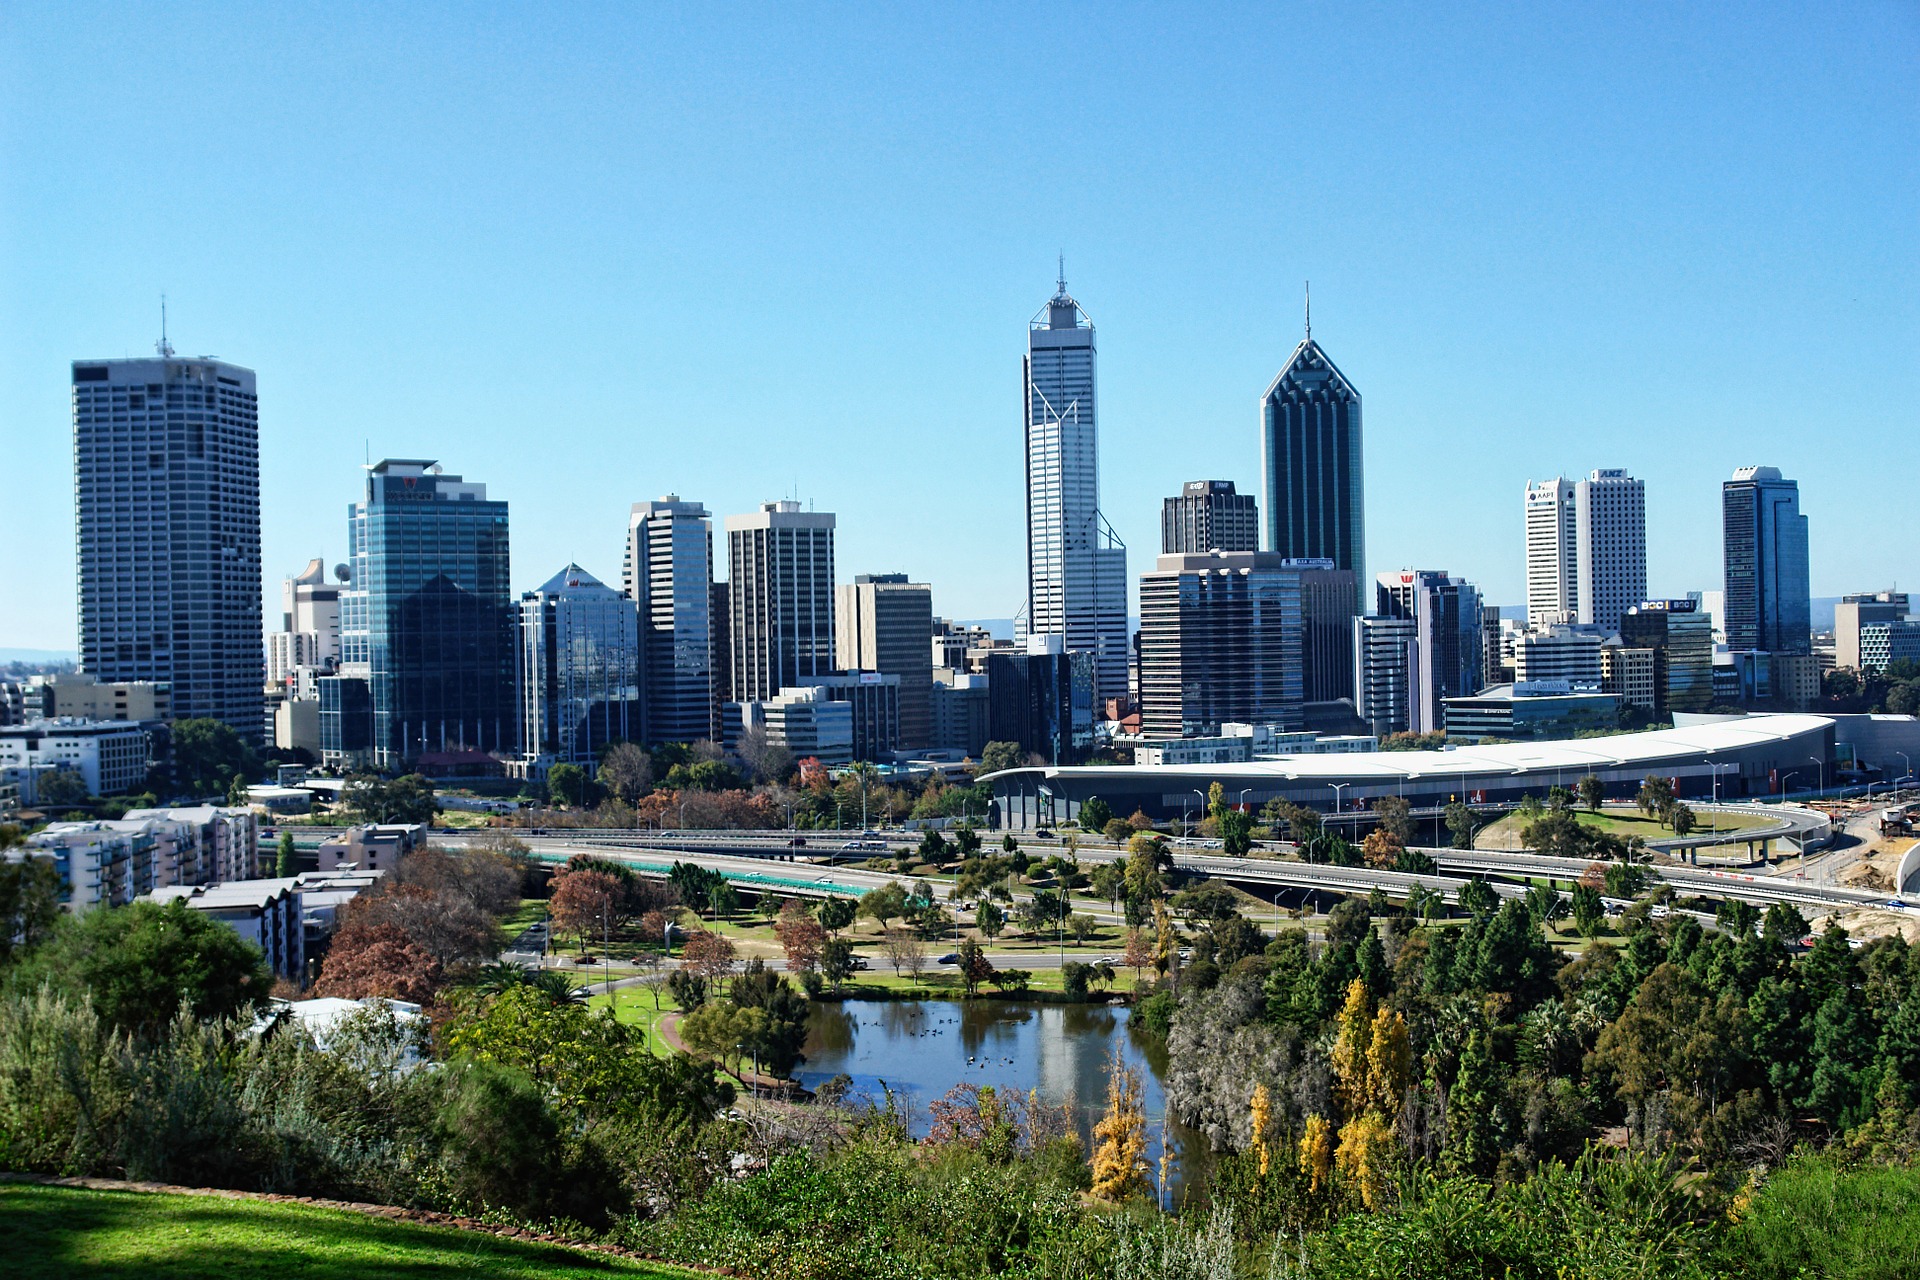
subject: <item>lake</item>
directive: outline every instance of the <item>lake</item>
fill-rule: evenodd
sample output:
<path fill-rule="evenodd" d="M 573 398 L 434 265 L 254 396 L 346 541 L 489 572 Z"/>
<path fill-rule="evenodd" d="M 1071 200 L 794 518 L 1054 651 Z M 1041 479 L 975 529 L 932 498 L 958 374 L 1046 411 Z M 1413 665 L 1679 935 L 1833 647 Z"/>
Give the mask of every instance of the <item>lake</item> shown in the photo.
<path fill-rule="evenodd" d="M 810 1012 L 804 1062 L 794 1075 L 810 1089 L 843 1072 L 853 1080 L 853 1094 L 881 1102 L 890 1087 L 915 1136 L 925 1136 L 930 1122 L 928 1106 L 956 1084 L 988 1085 L 1024 1094 L 1033 1089 L 1048 1104 L 1071 1104 L 1075 1124 L 1090 1152 L 1092 1128 L 1105 1108 L 1107 1061 L 1113 1052 L 1142 1073 L 1151 1160 L 1158 1161 L 1165 1104 L 1161 1081 L 1165 1050 L 1153 1035 L 1128 1028 L 1125 1006 L 1044 1004 L 980 998 L 972 1001 L 816 1002 Z M 1206 1144 L 1198 1135 L 1176 1124 L 1171 1127 L 1176 1162 L 1182 1174 L 1204 1168 Z"/>

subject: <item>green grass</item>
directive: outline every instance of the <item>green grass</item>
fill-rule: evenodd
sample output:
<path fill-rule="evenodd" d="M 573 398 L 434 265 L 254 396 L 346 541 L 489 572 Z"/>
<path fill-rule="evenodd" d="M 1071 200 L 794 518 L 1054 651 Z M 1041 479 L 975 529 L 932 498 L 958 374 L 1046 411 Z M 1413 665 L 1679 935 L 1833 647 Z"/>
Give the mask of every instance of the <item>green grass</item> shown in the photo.
<path fill-rule="evenodd" d="M 693 1273 L 547 1245 L 506 1240 L 485 1233 L 403 1223 L 346 1211 L 222 1197 L 97 1190 L 25 1184 L 0 1184 L 0 1239 L 6 1240 L 4 1273 L 16 1280 L 61 1280 L 75 1276 L 156 1280 L 264 1275 L 301 1277 L 305 1280 L 426 1280 L 447 1277 L 539 1277 L 545 1280 L 619 1276 L 665 1279 Z"/>
<path fill-rule="evenodd" d="M 528 927 L 547 916 L 548 904 L 545 899 L 523 898 L 516 909 L 498 919 L 496 923 L 499 935 L 503 941 L 511 941 Z"/>
<path fill-rule="evenodd" d="M 1743 1274 L 1768 1280 L 1795 1280 L 1799 1277 L 1829 1277 L 1833 1280 L 1909 1280 L 1920 1273 L 1920 1169 L 1881 1166 L 1844 1170 L 1823 1160 L 1793 1161 L 1770 1176 L 1724 1246 L 1722 1255 Z"/>
<path fill-rule="evenodd" d="M 1640 836 L 1649 843 L 1675 839 L 1673 832 L 1656 820 L 1631 811 L 1611 809 L 1595 814 L 1582 809 L 1575 811 L 1576 819 L 1584 825 L 1625 838 Z M 1773 825 L 1777 820 L 1764 815 L 1696 809 L 1697 825 L 1691 836 L 1695 838 L 1713 833 L 1746 830 Z M 1480 830 L 1476 836 L 1476 846 L 1486 849 L 1517 848 L 1523 821 L 1518 813 L 1508 815 Z"/>
<path fill-rule="evenodd" d="M 597 1011 L 612 1006 L 616 1020 L 639 1028 L 645 1038 L 647 1050 L 658 1056 L 668 1056 L 673 1052 L 659 1032 L 659 1025 L 666 1015 L 676 1010 L 678 1005 L 662 984 L 657 1010 L 653 991 L 645 986 L 615 989 L 610 1000 L 606 994 L 593 994 L 587 1001 L 588 1007 Z"/>

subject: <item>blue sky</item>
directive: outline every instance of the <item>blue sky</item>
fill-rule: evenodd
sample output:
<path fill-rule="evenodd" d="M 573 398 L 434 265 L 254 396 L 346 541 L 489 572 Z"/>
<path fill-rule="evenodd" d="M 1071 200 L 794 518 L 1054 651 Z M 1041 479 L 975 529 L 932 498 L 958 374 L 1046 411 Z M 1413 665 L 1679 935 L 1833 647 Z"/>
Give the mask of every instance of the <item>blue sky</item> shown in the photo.
<path fill-rule="evenodd" d="M 437 457 L 513 503 L 515 585 L 530 589 L 569 560 L 616 579 L 627 505 L 672 490 L 726 514 L 790 493 L 840 514 L 839 572 L 904 570 L 933 584 L 939 613 L 1009 617 L 1025 591 L 1018 373 L 1026 320 L 1051 290 L 1055 252 L 1100 331 L 1103 504 L 1141 570 L 1157 551 L 1158 503 L 1184 479 L 1228 477 L 1257 490 L 1259 395 L 1299 336 L 1301 280 L 1313 279 L 1316 336 L 1366 396 L 1369 565 L 1441 567 L 1479 581 L 1491 603 L 1521 599 L 1521 491 L 1526 480 L 1620 465 L 1647 479 L 1653 592 L 1719 586 L 1718 482 L 1739 465 L 1774 464 L 1801 481 L 1817 596 L 1913 580 L 1920 557 L 1911 493 L 1920 381 L 1920 6 L 1872 1 L 1838 6 L 1357 6 L 452 6 L 8 6 L 0 18 L 0 445 L 0 645 L 71 648 L 74 630 L 68 360 L 150 352 L 164 290 L 176 347 L 238 361 L 260 373 L 266 591 L 316 554 L 337 561 L 363 454 Z"/>

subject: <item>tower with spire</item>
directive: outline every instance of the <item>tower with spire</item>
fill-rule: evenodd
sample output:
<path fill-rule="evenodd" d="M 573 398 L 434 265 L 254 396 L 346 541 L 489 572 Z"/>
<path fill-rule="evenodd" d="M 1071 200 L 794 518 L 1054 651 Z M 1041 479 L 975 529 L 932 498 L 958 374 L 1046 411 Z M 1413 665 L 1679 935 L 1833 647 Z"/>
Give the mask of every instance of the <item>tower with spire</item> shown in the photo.
<path fill-rule="evenodd" d="M 1029 349 L 1023 363 L 1029 588 L 1023 627 L 1027 637 L 1059 636 L 1065 651 L 1093 654 L 1096 698 L 1126 697 L 1129 659 L 1126 550 L 1101 512 L 1099 504 L 1095 329 L 1066 286 L 1062 257 L 1055 293 L 1029 323 Z"/>
<path fill-rule="evenodd" d="M 1366 582 L 1361 396 L 1311 336 L 1310 285 L 1304 301 L 1304 335 L 1262 397 L 1262 462 L 1268 550 L 1294 558 L 1325 558 L 1353 574 L 1356 584 Z M 1353 613 L 1362 611 L 1356 591 Z"/>

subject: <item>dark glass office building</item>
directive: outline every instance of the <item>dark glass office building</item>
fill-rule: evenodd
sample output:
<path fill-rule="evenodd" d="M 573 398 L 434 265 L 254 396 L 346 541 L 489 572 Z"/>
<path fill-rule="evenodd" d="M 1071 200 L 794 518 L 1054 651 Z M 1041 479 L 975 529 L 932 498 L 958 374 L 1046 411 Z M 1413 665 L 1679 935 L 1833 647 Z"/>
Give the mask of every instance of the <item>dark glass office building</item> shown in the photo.
<path fill-rule="evenodd" d="M 354 508 L 356 561 L 354 590 L 364 593 L 367 665 L 372 707 L 373 764 L 381 768 L 398 767 L 429 753 L 477 752 L 506 757 L 518 752 L 521 711 L 516 684 L 517 653 L 515 608 L 509 585 L 508 504 L 487 499 L 485 486 L 443 473 L 431 460 L 386 460 L 369 468 L 365 501 Z"/>
<path fill-rule="evenodd" d="M 1359 614 L 1358 584 L 1365 580 L 1365 549 L 1361 396 L 1310 337 L 1310 330 L 1263 396 L 1263 469 L 1267 515 L 1267 551 L 1292 559 L 1325 558 L 1353 574 L 1356 586 L 1352 613 Z"/>
<path fill-rule="evenodd" d="M 1303 573 L 1329 567 L 1325 561 L 1297 562 L 1258 551 L 1161 556 L 1156 571 L 1141 576 L 1140 683 L 1143 734 L 1158 739 L 1217 735 L 1228 721 L 1298 729 L 1303 721 L 1304 683 Z"/>
<path fill-rule="evenodd" d="M 1213 551 L 1232 552 L 1253 552 L 1259 550 L 1259 526 L 1256 500 L 1252 494 L 1239 495 L 1232 480 L 1204 480 L 1185 483 L 1180 494 L 1163 500 L 1162 555 L 1203 554 Z"/>
<path fill-rule="evenodd" d="M 1754 651 L 1796 654 L 1811 653 L 1810 581 L 1807 519 L 1799 512 L 1797 482 L 1783 478 L 1777 467 L 1741 467 L 1723 486 L 1725 627 L 1727 645 L 1733 652 Z"/>
<path fill-rule="evenodd" d="M 1093 655 L 1085 651 L 1062 652 L 1058 636 L 1031 637 L 1029 652 L 1013 654 L 993 653 L 988 658 L 989 738 L 993 741 L 1009 741 L 1053 764 L 1078 764 L 1088 757 L 1093 746 L 1095 669 Z"/>
<path fill-rule="evenodd" d="M 640 621 L 636 601 L 605 585 L 576 564 L 570 564 L 535 591 L 522 595 L 520 626 L 520 684 L 523 700 L 522 743 L 526 762 L 540 768 L 563 762 L 594 769 L 602 752 L 615 741 L 646 741 L 643 712 Z"/>

